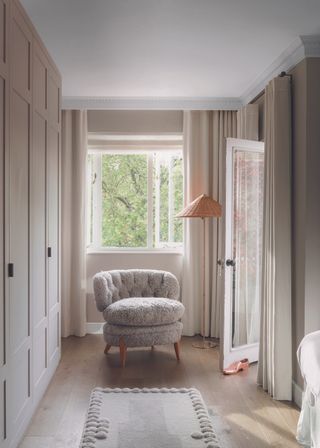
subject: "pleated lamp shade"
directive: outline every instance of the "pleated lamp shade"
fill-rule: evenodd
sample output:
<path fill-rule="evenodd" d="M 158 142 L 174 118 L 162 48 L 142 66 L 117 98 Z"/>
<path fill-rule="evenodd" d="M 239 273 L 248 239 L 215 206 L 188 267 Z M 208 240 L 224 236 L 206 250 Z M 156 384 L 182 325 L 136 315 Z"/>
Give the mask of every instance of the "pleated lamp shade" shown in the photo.
<path fill-rule="evenodd" d="M 221 217 L 222 213 L 222 208 L 220 204 L 212 198 L 206 195 L 207 194 L 203 194 L 198 197 L 186 207 L 181 212 L 176 215 L 176 217 L 185 218 L 200 217 L 198 218 L 213 217 Z"/>

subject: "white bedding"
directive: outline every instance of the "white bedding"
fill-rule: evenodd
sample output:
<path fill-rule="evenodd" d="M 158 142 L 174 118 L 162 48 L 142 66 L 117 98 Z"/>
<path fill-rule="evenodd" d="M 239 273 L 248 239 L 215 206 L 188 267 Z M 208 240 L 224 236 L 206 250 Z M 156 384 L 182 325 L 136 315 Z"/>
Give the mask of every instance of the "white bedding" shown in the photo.
<path fill-rule="evenodd" d="M 305 336 L 298 349 L 297 355 L 300 366 L 301 372 L 306 384 L 306 388 L 303 399 L 302 407 L 298 424 L 297 433 L 297 438 L 298 442 L 307 447 L 320 448 L 320 331 L 316 331 Z"/>

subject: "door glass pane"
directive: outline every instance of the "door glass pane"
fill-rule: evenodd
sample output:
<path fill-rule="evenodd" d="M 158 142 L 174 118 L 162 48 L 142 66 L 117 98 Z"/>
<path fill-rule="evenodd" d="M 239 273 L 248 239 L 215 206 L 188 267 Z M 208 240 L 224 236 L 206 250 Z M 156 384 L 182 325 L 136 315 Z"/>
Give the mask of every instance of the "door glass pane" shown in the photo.
<path fill-rule="evenodd" d="M 256 151 L 247 151 L 243 149 L 235 149 L 233 153 L 233 252 L 234 264 L 233 268 L 232 301 L 232 342 L 235 347 L 259 342 L 260 308 L 261 270 L 262 242 L 263 194 L 264 153 Z"/>

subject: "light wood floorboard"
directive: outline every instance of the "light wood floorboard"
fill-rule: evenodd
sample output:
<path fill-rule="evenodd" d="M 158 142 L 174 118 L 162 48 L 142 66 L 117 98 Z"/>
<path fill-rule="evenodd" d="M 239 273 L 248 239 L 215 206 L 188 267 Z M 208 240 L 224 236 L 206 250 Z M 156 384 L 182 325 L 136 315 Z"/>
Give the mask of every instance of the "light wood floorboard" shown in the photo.
<path fill-rule="evenodd" d="M 181 361 L 177 363 L 173 346 L 156 347 L 153 349 L 128 349 L 126 366 L 123 370 L 120 365 L 118 348 L 111 348 L 108 355 L 104 355 L 105 344 L 101 335 L 89 335 L 83 338 L 71 337 L 62 341 L 62 359 L 57 371 L 30 425 L 20 448 L 78 448 L 91 390 L 96 386 L 105 387 L 195 387 L 200 390 L 208 407 L 212 407 L 222 418 L 226 426 L 230 440 L 230 448 L 258 448 L 277 447 L 290 448 L 299 446 L 295 440 L 295 432 L 298 416 L 298 409 L 290 403 L 274 401 L 256 385 L 256 366 L 251 366 L 248 372 L 242 372 L 235 376 L 224 377 L 219 370 L 218 349 L 200 350 L 192 347 L 193 338 L 183 338 L 181 345 Z"/>

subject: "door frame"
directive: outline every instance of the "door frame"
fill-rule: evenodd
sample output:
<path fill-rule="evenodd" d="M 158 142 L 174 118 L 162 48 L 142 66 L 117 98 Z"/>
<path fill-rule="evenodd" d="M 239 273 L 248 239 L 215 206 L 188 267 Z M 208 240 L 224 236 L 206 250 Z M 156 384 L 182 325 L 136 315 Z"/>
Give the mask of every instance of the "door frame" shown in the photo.
<path fill-rule="evenodd" d="M 221 314 L 221 329 L 220 368 L 222 369 L 232 363 L 245 357 L 249 359 L 249 362 L 254 362 L 258 360 L 259 348 L 259 343 L 249 344 L 244 346 L 232 347 L 232 302 L 231 298 L 232 278 L 232 271 L 225 266 L 225 260 L 229 258 L 232 259 L 232 238 L 233 232 L 232 219 L 233 177 L 233 169 L 232 158 L 234 148 L 252 151 L 264 152 L 264 142 L 232 138 L 226 138 L 225 168 L 225 226 L 223 248 L 224 246 L 224 256 L 221 262 L 223 266 L 222 272 L 224 276 L 223 280 L 224 288 L 222 313 Z M 230 325 L 225 326 L 225 316 L 229 319 Z"/>

